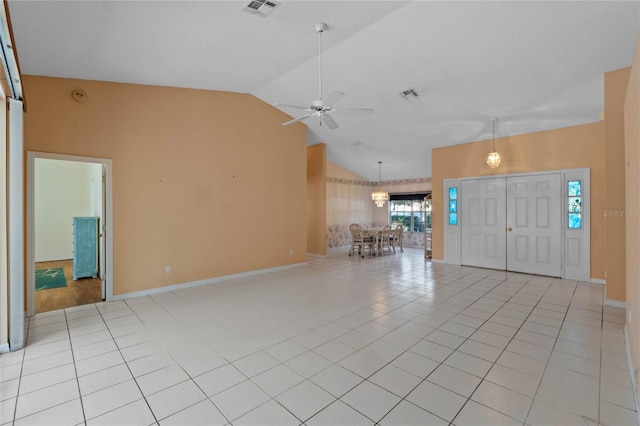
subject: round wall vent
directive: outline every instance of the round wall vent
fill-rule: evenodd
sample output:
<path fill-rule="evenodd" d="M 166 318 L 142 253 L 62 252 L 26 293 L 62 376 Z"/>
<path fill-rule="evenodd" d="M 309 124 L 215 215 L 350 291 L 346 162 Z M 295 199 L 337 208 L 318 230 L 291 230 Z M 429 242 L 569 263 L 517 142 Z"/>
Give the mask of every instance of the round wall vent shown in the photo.
<path fill-rule="evenodd" d="M 75 101 L 80 102 L 85 102 L 87 99 L 87 94 L 82 90 L 75 90 L 72 92 L 72 96 Z"/>

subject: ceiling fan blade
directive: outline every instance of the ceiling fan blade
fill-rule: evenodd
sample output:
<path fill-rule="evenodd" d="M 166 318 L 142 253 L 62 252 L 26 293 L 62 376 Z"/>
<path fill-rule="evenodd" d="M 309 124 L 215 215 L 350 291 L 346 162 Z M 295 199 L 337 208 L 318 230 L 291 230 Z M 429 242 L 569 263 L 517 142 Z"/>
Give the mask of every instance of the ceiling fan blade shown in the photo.
<path fill-rule="evenodd" d="M 338 91 L 334 91 L 329 94 L 324 103 L 325 105 L 332 106 L 336 104 L 345 94 L 342 92 Z"/>
<path fill-rule="evenodd" d="M 307 114 L 303 116 L 302 116 L 286 122 L 281 124 L 283 125 L 281 126 L 287 126 L 303 120 L 312 116 L 312 114 Z"/>
<path fill-rule="evenodd" d="M 335 121 L 330 115 L 325 114 L 323 115 L 322 116 L 322 121 L 329 129 L 333 130 L 338 128 L 339 127 L 337 123 Z"/>
<path fill-rule="evenodd" d="M 279 103 L 274 103 L 271 105 L 276 106 L 288 108 L 302 110 L 310 111 L 309 107 L 294 105 Z"/>
<path fill-rule="evenodd" d="M 335 110 L 335 113 L 347 115 L 372 115 L 374 111 L 372 108 L 341 108 Z"/>

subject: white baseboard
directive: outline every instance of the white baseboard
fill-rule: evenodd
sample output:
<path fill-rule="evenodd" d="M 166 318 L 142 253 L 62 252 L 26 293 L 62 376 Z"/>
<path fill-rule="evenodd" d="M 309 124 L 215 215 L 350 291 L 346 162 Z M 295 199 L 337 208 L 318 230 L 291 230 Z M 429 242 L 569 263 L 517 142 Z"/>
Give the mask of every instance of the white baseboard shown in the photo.
<path fill-rule="evenodd" d="M 8 343 L 4 343 L 6 344 L 0 344 L 0 353 L 5 353 L 10 351 L 10 348 Z"/>
<path fill-rule="evenodd" d="M 624 330 L 626 353 L 628 363 L 628 367 L 631 377 L 632 389 L 634 394 L 634 398 L 636 406 L 636 411 L 638 420 L 638 424 L 640 424 L 640 401 L 639 396 L 637 390 L 637 386 L 635 370 L 632 359 L 631 354 L 629 343 L 628 332 L 628 327 L 629 326 L 625 325 Z"/>
<path fill-rule="evenodd" d="M 606 280 L 602 279 L 592 278 L 594 277 L 590 278 L 590 282 L 594 284 L 600 284 L 604 285 L 606 284 Z"/>
<path fill-rule="evenodd" d="M 270 272 L 280 271 L 307 265 L 307 262 L 303 262 L 294 264 L 270 268 L 228 275 L 207 279 L 183 283 L 160 287 L 134 292 L 121 294 L 113 296 L 112 301 L 124 300 L 126 299 L 145 296 L 188 288 L 217 283 L 234 279 L 259 275 Z"/>
<path fill-rule="evenodd" d="M 604 305 L 613 307 L 618 308 L 626 309 L 626 302 L 622 301 L 615 300 L 611 299 L 605 299 L 604 304 Z"/>
<path fill-rule="evenodd" d="M 442 259 L 431 258 L 431 262 L 436 263 L 440 263 L 442 264 L 447 263 Z"/>

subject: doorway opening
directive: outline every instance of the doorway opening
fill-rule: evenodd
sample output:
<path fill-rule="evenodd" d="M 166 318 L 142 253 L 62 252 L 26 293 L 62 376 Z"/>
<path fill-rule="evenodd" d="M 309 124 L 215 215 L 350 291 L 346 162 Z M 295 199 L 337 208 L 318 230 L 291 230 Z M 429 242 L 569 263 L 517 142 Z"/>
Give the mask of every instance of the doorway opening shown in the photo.
<path fill-rule="evenodd" d="M 112 293 L 110 280 L 111 256 L 111 234 L 107 232 L 112 210 L 110 191 L 111 160 L 40 153 L 28 153 L 27 186 L 27 315 L 109 300 Z"/>

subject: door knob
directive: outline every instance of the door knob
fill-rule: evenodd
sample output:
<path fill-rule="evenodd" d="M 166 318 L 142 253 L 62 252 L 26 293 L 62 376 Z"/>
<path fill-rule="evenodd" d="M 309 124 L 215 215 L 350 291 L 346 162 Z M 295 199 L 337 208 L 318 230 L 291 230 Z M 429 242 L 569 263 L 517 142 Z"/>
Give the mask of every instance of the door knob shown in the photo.
<path fill-rule="evenodd" d="M 507 228 L 508 232 L 511 232 L 513 230 L 511 229 L 513 228 L 509 227 Z"/>

